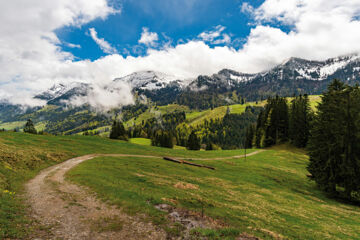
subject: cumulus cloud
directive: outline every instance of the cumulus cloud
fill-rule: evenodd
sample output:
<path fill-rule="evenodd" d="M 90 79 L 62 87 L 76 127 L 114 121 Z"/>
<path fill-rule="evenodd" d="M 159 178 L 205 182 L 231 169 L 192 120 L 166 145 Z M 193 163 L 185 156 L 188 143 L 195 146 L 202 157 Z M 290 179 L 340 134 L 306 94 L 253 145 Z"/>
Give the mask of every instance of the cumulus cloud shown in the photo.
<path fill-rule="evenodd" d="M 54 31 L 65 26 L 79 26 L 96 18 L 105 18 L 116 11 L 109 6 L 105 0 L 54 0 L 50 1 L 34 0 L 30 2 L 25 0 L 2 1 L 0 11 L 0 79 L 0 100 L 5 98 L 14 103 L 24 103 L 34 105 L 42 104 L 31 98 L 33 94 L 46 89 L 59 82 L 88 82 L 99 85 L 110 82 L 114 78 L 124 76 L 136 71 L 151 70 L 163 72 L 181 78 L 193 78 L 201 74 L 212 74 L 224 68 L 229 68 L 243 72 L 258 72 L 272 67 L 290 57 L 298 57 L 319 60 L 360 51 L 360 19 L 360 1 L 343 0 L 340 5 L 338 0 L 266 0 L 259 8 L 252 8 L 249 3 L 245 9 L 251 9 L 254 24 L 241 49 L 232 48 L 231 45 L 210 47 L 208 42 L 229 41 L 223 35 L 225 27 L 219 26 L 211 31 L 202 33 L 194 40 L 179 42 L 174 46 L 168 45 L 159 49 L 149 48 L 145 56 L 123 56 L 119 54 L 108 55 L 94 61 L 87 60 L 75 61 L 71 54 L 63 51 L 58 47 L 59 41 Z M 119 94 L 103 92 L 107 90 L 96 89 L 90 98 L 86 97 L 82 102 L 90 102 L 96 106 L 109 103 L 108 95 L 117 100 L 108 105 L 113 106 L 118 104 L 131 102 L 130 90 L 123 86 Z M 157 37 L 145 38 L 140 43 L 151 45 Z M 288 25 L 291 31 L 285 32 L 277 25 Z M 145 32 L 145 36 L 152 35 L 147 28 Z M 14 17 L 14 12 L 23 17 Z"/>
<path fill-rule="evenodd" d="M 96 30 L 94 29 L 96 28 L 90 28 L 89 30 L 91 38 L 95 41 L 103 52 L 109 54 L 113 54 L 117 53 L 117 50 L 110 45 L 104 38 L 99 38 Z"/>
<path fill-rule="evenodd" d="M 31 98 L 34 93 L 52 86 L 55 82 L 70 81 L 74 80 L 74 75 L 66 70 L 71 68 L 73 57 L 70 53 L 62 51 L 59 47 L 60 42 L 54 31 L 65 26 L 79 26 L 97 18 L 105 19 L 110 14 L 118 12 L 108 5 L 106 0 L 53 0 L 49 1 L 37 0 L 13 0 L 11 1 L 1 1 L 0 6 L 0 87 L 7 95 L 0 93 L 0 100 L 5 98 L 9 101 L 32 105 L 38 105 L 37 101 Z"/>
<path fill-rule="evenodd" d="M 141 37 L 138 42 L 144 44 L 148 46 L 154 46 L 156 45 L 156 41 L 158 41 L 158 34 L 154 32 L 149 32 L 149 29 L 145 27 L 144 27 L 142 32 Z"/>

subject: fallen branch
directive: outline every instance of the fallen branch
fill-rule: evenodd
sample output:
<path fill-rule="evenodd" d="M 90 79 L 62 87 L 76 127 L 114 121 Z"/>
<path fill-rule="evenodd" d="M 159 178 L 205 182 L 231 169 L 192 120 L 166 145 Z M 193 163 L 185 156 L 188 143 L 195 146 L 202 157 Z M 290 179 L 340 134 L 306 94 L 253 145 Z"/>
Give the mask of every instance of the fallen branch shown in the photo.
<path fill-rule="evenodd" d="M 214 167 L 198 164 L 197 164 L 183 160 L 179 160 L 169 157 L 163 157 L 164 160 L 170 161 L 182 164 L 185 164 L 193 166 L 207 168 L 212 170 L 216 170 L 215 169 Z"/>

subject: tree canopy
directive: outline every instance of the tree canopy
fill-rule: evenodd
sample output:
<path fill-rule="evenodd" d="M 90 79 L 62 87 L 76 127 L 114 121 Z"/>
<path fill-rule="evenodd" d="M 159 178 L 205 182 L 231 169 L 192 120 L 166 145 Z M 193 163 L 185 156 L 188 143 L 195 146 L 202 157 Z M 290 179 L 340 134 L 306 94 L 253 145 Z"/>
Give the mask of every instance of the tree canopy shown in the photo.
<path fill-rule="evenodd" d="M 358 86 L 353 87 L 346 85 L 336 79 L 329 86 L 327 91 L 323 94 L 321 103 L 318 106 L 317 114 L 314 119 L 309 140 L 309 149 L 310 161 L 308 169 L 316 183 L 324 190 L 330 194 L 342 197 L 351 200 L 360 200 L 360 136 L 359 132 L 360 128 L 360 90 Z"/>
<path fill-rule="evenodd" d="M 31 119 L 28 119 L 24 127 L 23 131 L 27 133 L 36 134 L 37 134 L 37 132 Z"/>

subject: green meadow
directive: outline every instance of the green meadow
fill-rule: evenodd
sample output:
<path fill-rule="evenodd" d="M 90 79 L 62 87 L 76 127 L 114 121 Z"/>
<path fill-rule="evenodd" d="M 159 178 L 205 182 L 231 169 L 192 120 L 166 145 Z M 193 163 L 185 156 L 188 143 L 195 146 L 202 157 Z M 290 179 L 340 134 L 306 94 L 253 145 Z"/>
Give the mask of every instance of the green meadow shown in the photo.
<path fill-rule="evenodd" d="M 240 233 L 245 232 L 264 239 L 360 239 L 360 207 L 343 204 L 328 198 L 306 177 L 308 158 L 304 151 L 283 145 L 249 157 L 229 160 L 195 161 L 204 164 L 214 166 L 216 170 L 212 170 L 174 163 L 158 159 L 148 159 L 132 157 L 100 157 L 84 162 L 68 172 L 67 178 L 74 182 L 88 187 L 102 199 L 123 208 L 131 214 L 140 213 L 145 213 L 149 216 L 149 220 L 164 227 L 167 231 L 175 231 L 168 228 L 166 214 L 154 208 L 154 204 L 165 203 L 180 209 L 188 209 L 200 214 L 203 208 L 206 216 L 224 224 L 217 229 L 196 229 L 192 231 L 193 236 L 202 236 L 212 239 L 235 239 Z M 177 188 L 177 184 L 190 185 L 190 189 Z"/>
<path fill-rule="evenodd" d="M 190 158 L 214 158 L 224 156 L 242 155 L 244 150 L 224 151 L 189 151 L 182 149 L 169 149 L 129 143 L 128 142 L 112 140 L 96 136 L 63 136 L 41 135 L 34 135 L 22 133 L 6 132 L 0 132 L 0 240 L 7 237 L 16 238 L 24 238 L 30 229 L 24 226 L 29 223 L 25 216 L 24 201 L 21 195 L 24 183 L 35 176 L 40 170 L 73 157 L 94 153 L 122 153 L 159 156 L 174 156 Z"/>

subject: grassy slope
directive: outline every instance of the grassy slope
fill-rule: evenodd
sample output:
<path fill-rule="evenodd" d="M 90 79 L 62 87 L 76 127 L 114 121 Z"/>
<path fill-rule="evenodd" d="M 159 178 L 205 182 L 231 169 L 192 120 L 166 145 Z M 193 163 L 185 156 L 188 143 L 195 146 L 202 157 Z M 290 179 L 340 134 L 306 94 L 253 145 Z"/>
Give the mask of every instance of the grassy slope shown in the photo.
<path fill-rule="evenodd" d="M 264 239 L 269 239 L 283 237 L 287 239 L 360 239 L 360 207 L 343 204 L 327 198 L 323 193 L 316 188 L 315 184 L 306 178 L 308 157 L 300 150 L 278 147 L 271 150 L 243 159 L 205 162 L 203 163 L 217 167 L 216 171 L 177 164 L 157 159 L 101 157 L 82 163 L 68 173 L 68 178 L 80 184 L 88 186 L 101 197 L 126 209 L 130 212 L 146 212 L 154 222 L 159 223 L 166 221 L 163 213 L 156 210 L 153 205 L 157 203 L 166 203 L 201 212 L 201 202 L 205 207 L 205 214 L 225 222 L 231 230 L 226 231 L 229 239 L 242 232 L 249 232 Z M 179 182 L 190 183 L 198 187 L 198 189 L 178 189 L 173 186 Z M 207 230 L 199 230 L 202 234 L 210 236 L 219 236 L 221 231 Z M 225 239 L 224 235 L 217 239 Z"/>
<path fill-rule="evenodd" d="M 0 129 L 4 129 L 3 128 L 6 130 L 12 130 L 16 128 L 23 128 L 26 122 L 27 121 L 13 121 L 15 122 L 10 122 L 0 123 Z"/>
<path fill-rule="evenodd" d="M 23 184 L 28 180 L 33 177 L 42 169 L 61 161 L 77 156 L 92 153 L 119 153 L 142 154 L 162 156 L 164 155 L 190 157 L 210 157 L 229 156 L 242 154 L 243 150 L 229 151 L 219 151 L 205 152 L 177 150 L 146 146 L 111 140 L 99 137 L 83 136 L 58 136 L 36 135 L 8 132 L 0 132 L 0 240 L 7 236 L 22 238 L 26 231 L 23 225 L 25 222 L 23 206 L 19 192 L 23 191 Z M 8 192 L 16 192 L 12 195 Z"/>
<path fill-rule="evenodd" d="M 225 115 L 227 110 L 227 106 L 222 106 L 215 108 L 212 110 L 210 109 L 201 111 L 191 110 L 186 106 L 183 106 L 175 104 L 171 104 L 164 106 L 159 106 L 157 111 L 154 107 L 148 110 L 141 114 L 137 118 L 133 118 L 124 123 L 126 127 L 140 124 L 144 121 L 153 117 L 158 116 L 161 112 L 161 114 L 170 113 L 176 111 L 184 111 L 186 114 L 186 120 L 189 125 L 194 126 L 202 123 L 205 119 L 209 120 L 212 119 L 221 118 Z M 253 101 L 243 105 L 239 104 L 229 105 L 230 112 L 238 114 L 243 113 L 245 110 L 246 106 L 264 106 L 267 101 L 262 101 L 257 104 Z M 310 95 L 309 97 L 311 109 L 315 110 L 318 102 L 320 102 L 320 95 Z M 106 128 L 111 128 L 110 125 L 95 129 L 92 131 L 97 131 L 102 130 Z M 108 136 L 109 132 L 103 133 L 99 135 L 103 136 Z M 292 98 L 288 98 L 289 102 L 290 102 Z M 83 134 L 82 131 L 79 135 Z"/>
<path fill-rule="evenodd" d="M 157 107 L 160 109 L 155 111 L 153 108 L 145 112 L 135 119 L 134 118 L 125 123 L 126 126 L 131 126 L 135 123 L 136 124 L 140 124 L 143 120 L 145 121 L 150 118 L 155 116 L 160 113 L 162 114 L 166 113 L 170 113 L 176 111 L 185 111 L 187 121 L 189 125 L 194 125 L 201 124 L 205 119 L 209 120 L 210 119 L 222 118 L 226 114 L 227 106 L 222 106 L 215 108 L 212 110 L 210 109 L 201 111 L 191 110 L 187 107 L 174 104 L 169 104 L 171 105 Z M 246 106 L 264 106 L 267 101 L 262 101 L 257 104 L 254 102 L 250 102 L 246 104 L 242 105 L 241 104 L 229 105 L 230 111 L 231 113 L 235 113 L 239 114 L 245 111 Z M 317 104 L 320 100 L 320 95 L 309 95 L 310 105 L 314 111 Z M 288 98 L 289 102 L 290 102 L 292 98 Z"/>

